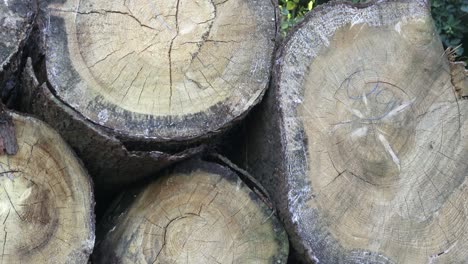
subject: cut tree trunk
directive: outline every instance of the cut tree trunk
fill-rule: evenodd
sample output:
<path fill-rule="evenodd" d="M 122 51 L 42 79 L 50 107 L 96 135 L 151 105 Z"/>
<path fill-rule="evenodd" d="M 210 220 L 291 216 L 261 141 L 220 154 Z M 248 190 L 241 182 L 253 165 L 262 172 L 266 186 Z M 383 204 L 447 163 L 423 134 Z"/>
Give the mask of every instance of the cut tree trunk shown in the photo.
<path fill-rule="evenodd" d="M 134 0 L 115 2 L 63 0 L 51 2 L 45 9 L 44 30 L 47 34 L 44 45 L 45 61 L 42 66 L 34 61 L 34 67 L 40 84 L 47 83 L 43 92 L 49 95 L 42 99 L 49 105 L 54 104 L 59 112 L 66 112 L 75 116 L 71 122 L 70 118 L 58 119 L 52 115 L 44 114 L 43 103 L 37 103 L 33 112 L 57 128 L 78 152 L 97 179 L 97 184 L 123 184 L 142 177 L 152 171 L 155 166 L 162 167 L 175 160 L 197 153 L 207 139 L 224 131 L 243 117 L 262 97 L 268 83 L 276 34 L 276 6 L 269 0 L 246 1 L 242 0 L 219 1 L 203 0 L 152 1 Z M 107 155 L 111 160 L 97 158 L 96 155 Z M 86 135 L 90 138 L 83 141 L 81 135 Z M 117 149 L 117 153 L 103 149 Z M 142 153 L 138 151 L 155 151 Z"/>
<path fill-rule="evenodd" d="M 15 127 L 4 127 L 8 122 L 2 114 L 1 127 L 1 141 L 3 146 L 12 146 L 16 145 L 16 154 L 0 154 L 0 216 L 2 225 L 0 231 L 0 263 L 87 263 L 94 245 L 94 204 L 92 192 L 92 185 L 85 169 L 72 151 L 55 131 L 39 120 L 13 113 L 7 114 Z M 11 138 L 7 135 L 11 132 L 17 144 L 11 144 Z M 13 153 L 7 148 L 6 153 Z"/>
<path fill-rule="evenodd" d="M 275 21 L 275 7 L 270 0 L 247 1 L 243 0 L 223 1 L 200 0 L 196 1 L 181 0 L 165 1 L 130 0 L 117 3 L 92 0 L 81 1 L 68 0 L 48 5 L 50 20 L 47 31 L 46 50 L 46 63 L 47 79 L 58 98 L 91 121 L 129 140 L 154 140 L 158 142 L 199 139 L 226 127 L 234 120 L 245 114 L 261 97 L 268 83 L 276 30 Z"/>
<path fill-rule="evenodd" d="M 247 147 L 248 170 L 259 176 L 263 184 L 271 193 L 287 229 L 294 247 L 306 262 L 335 263 L 465 263 L 468 258 L 468 180 L 467 176 L 468 124 L 467 119 L 468 101 L 462 99 L 461 92 L 466 91 L 466 81 L 450 78 L 467 72 L 458 67 L 454 73 L 433 25 L 428 5 L 425 1 L 387 1 L 383 0 L 364 6 L 354 6 L 344 3 L 332 3 L 316 8 L 292 33 L 279 51 L 274 71 L 274 83 L 263 105 L 250 120 Z"/>
<path fill-rule="evenodd" d="M 288 255 L 288 241 L 286 233 L 277 220 L 274 213 L 261 198 L 244 184 L 237 174 L 225 167 L 215 163 L 198 160 L 192 160 L 181 165 L 141 190 L 129 191 L 116 200 L 105 219 L 98 234 L 98 242 L 93 259 L 96 263 L 285 263 Z"/>
<path fill-rule="evenodd" d="M 22 49 L 29 35 L 36 8 L 36 1 L 32 0 L 6 0 L 0 2 L 0 90 L 2 99 L 10 104 L 13 104 L 17 97 L 17 79 L 21 61 Z"/>

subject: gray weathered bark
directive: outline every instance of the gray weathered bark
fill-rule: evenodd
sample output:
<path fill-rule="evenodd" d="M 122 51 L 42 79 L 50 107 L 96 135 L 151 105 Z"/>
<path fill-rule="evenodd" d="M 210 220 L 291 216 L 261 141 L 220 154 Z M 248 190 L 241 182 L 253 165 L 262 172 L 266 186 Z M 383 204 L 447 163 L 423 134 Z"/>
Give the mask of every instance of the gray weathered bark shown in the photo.
<path fill-rule="evenodd" d="M 22 50 L 29 36 L 35 15 L 36 5 L 36 0 L 9 0 L 0 2 L 0 88 L 1 98 L 9 105 L 13 105 L 17 99 L 18 91 L 18 78 L 22 55 Z"/>

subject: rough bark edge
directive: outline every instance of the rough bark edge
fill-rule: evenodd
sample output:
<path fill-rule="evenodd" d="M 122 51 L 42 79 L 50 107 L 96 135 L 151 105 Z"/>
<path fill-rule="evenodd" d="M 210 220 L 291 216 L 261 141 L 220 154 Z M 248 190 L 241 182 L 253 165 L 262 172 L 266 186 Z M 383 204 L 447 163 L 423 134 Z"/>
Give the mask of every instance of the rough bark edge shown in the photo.
<path fill-rule="evenodd" d="M 0 101 L 0 155 L 6 154 L 11 155 L 15 155 L 18 150 L 18 146 L 16 137 L 15 133 L 15 129 L 12 118 L 11 114 L 7 112 L 3 104 Z"/>
<path fill-rule="evenodd" d="M 255 191 L 243 178 L 239 173 L 232 169 L 229 164 L 225 164 L 226 160 L 220 160 L 220 163 L 213 161 L 206 161 L 199 158 L 193 158 L 166 170 L 161 173 L 161 176 L 166 176 L 175 173 L 189 173 L 193 171 L 201 169 L 222 176 L 235 185 L 237 184 L 237 179 L 240 178 L 247 188 L 251 190 L 253 195 L 250 196 L 258 205 L 260 209 L 270 216 L 268 219 L 271 219 L 273 228 L 276 234 L 275 239 L 280 249 L 274 257 L 271 263 L 286 263 L 289 253 L 289 245 L 287 233 L 278 217 L 275 210 L 271 208 L 269 204 L 265 202 L 264 198 Z M 106 213 L 98 227 L 96 246 L 96 250 L 92 253 L 91 260 L 95 263 L 100 263 L 99 260 L 103 258 L 102 253 L 112 263 L 120 263 L 118 258 L 111 253 L 113 249 L 108 249 L 104 242 L 106 234 L 112 230 L 116 225 L 119 219 L 133 203 L 139 193 L 144 189 L 146 185 L 150 184 L 151 180 L 146 181 L 148 182 L 143 183 L 136 187 L 127 190 L 119 195 L 108 209 Z M 215 154 L 214 158 L 220 159 Z"/>
<path fill-rule="evenodd" d="M 455 89 L 458 99 L 468 99 L 468 71 L 466 68 L 466 63 L 461 61 L 454 61 L 455 59 L 451 53 L 449 52 L 445 52 L 448 53 L 448 57 L 450 62 L 449 64 L 450 68 L 451 82 Z"/>
<path fill-rule="evenodd" d="M 33 27 L 37 17 L 39 4 L 37 0 L 31 0 L 32 7 L 30 12 L 24 22 L 21 37 L 18 41 L 15 52 L 14 50 L 0 65 L 0 94 L 2 101 L 6 103 L 7 106 L 12 107 L 16 106 L 19 94 L 20 86 L 19 88 L 21 70 L 24 65 L 24 49 L 28 42 Z"/>
<path fill-rule="evenodd" d="M 305 232 L 314 232 L 313 228 L 309 230 L 302 230 L 302 223 L 292 211 L 299 211 L 302 204 L 313 197 L 305 182 L 308 163 L 307 158 L 307 141 L 298 119 L 294 118 L 299 101 L 295 100 L 300 95 L 301 91 L 286 91 L 280 89 L 280 81 L 283 75 L 282 68 L 283 59 L 289 48 L 300 50 L 300 47 L 290 47 L 295 36 L 301 34 L 301 30 L 306 27 L 308 23 L 325 15 L 335 9 L 349 8 L 358 10 L 375 7 L 379 9 L 389 3 L 405 3 L 415 5 L 426 9 L 429 13 L 429 3 L 425 0 L 377 0 L 362 4 L 356 4 L 336 0 L 317 7 L 305 16 L 305 18 L 292 29 L 281 43 L 277 51 L 273 68 L 273 75 L 269 91 L 266 96 L 264 101 L 252 115 L 247 122 L 248 130 L 247 143 L 246 158 L 240 157 L 247 165 L 248 170 L 254 173 L 273 196 L 275 204 L 278 209 L 280 218 L 288 232 L 295 256 L 299 261 L 307 263 L 319 263 L 319 258 L 308 243 L 309 241 Z M 327 258 L 326 262 L 337 263 L 344 261 L 343 256 L 334 255 L 332 260 Z M 322 36 L 327 39 L 333 35 L 343 24 L 330 26 L 332 35 Z M 303 142 L 303 145 L 288 146 L 293 139 L 297 142 Z M 313 218 L 314 214 L 309 209 L 306 213 L 308 218 Z M 323 46 L 323 38 L 322 44 L 315 48 L 316 54 Z M 326 245 L 319 245 L 321 251 L 325 250 Z M 368 20 L 359 22 L 369 24 Z M 410 14 L 406 17 L 414 17 L 414 14 Z M 309 54 L 310 59 L 316 55 Z"/>
<path fill-rule="evenodd" d="M 51 131 L 55 137 L 60 142 L 50 142 L 53 143 L 62 144 L 63 147 L 67 149 L 72 159 L 74 159 L 81 168 L 84 173 L 83 177 L 84 179 L 84 183 L 86 183 L 90 191 L 89 195 L 90 201 L 89 199 L 90 204 L 89 207 L 90 233 L 87 240 L 83 241 L 82 246 L 69 254 L 66 263 L 87 263 L 94 249 L 96 238 L 96 218 L 94 209 L 96 204 L 95 201 L 94 185 L 88 172 L 82 161 L 76 154 L 73 150 L 56 130 L 51 126 L 45 122 L 35 117 L 28 114 L 20 113 L 9 109 L 8 114 L 13 118 L 17 118 L 31 121 L 43 126 L 47 129 Z M 70 177 L 74 177 L 71 174 Z"/>
<path fill-rule="evenodd" d="M 40 84 L 35 75 L 29 58 L 22 77 L 22 83 L 25 91 L 22 103 L 23 108 L 26 112 L 34 114 L 60 132 L 62 136 L 74 149 L 83 160 L 94 179 L 98 188 L 110 190 L 114 187 L 120 187 L 131 182 L 144 178 L 161 169 L 173 163 L 187 158 L 204 151 L 206 145 L 201 145 L 178 152 L 170 154 L 158 151 L 130 151 L 116 138 L 103 131 L 78 115 L 74 111 L 63 104 L 51 93 L 46 83 Z"/>
<path fill-rule="evenodd" d="M 4 71 L 15 57 L 18 53 L 20 53 L 23 47 L 29 36 L 30 31 L 32 27 L 33 22 L 35 21 L 35 17 L 37 13 L 37 10 L 38 4 L 37 0 L 31 0 L 31 4 L 33 5 L 33 9 L 29 12 L 27 13 L 28 17 L 26 17 L 23 26 L 22 24 L 23 28 L 20 29 L 21 33 L 21 37 L 18 41 L 18 45 L 17 45 L 15 50 L 2 62 L 0 62 L 0 72 Z"/>
<path fill-rule="evenodd" d="M 130 135 L 123 131 L 117 130 L 95 122 L 85 117 L 71 106 L 65 102 L 57 95 L 53 86 L 49 81 L 46 72 L 44 81 L 46 81 L 51 92 L 55 96 L 58 101 L 67 106 L 82 118 L 93 124 L 96 128 L 100 128 L 104 132 L 114 136 L 118 139 L 125 145 L 131 148 L 139 149 L 142 144 L 146 145 L 150 144 L 154 150 L 165 146 L 190 145 L 199 144 L 219 135 L 224 133 L 240 123 L 255 106 L 259 104 L 262 100 L 266 91 L 269 87 L 269 80 L 266 81 L 265 86 L 254 100 L 250 100 L 248 107 L 244 108 L 243 112 L 232 119 L 227 121 L 222 121 L 222 124 L 215 129 L 211 130 L 204 134 L 196 136 L 192 135 L 181 137 L 176 137 L 166 138 L 158 136 Z M 276 28 L 274 34 L 273 45 L 270 65 L 272 65 L 274 60 L 277 44 L 280 37 L 280 13 L 278 7 L 278 0 L 262 0 L 271 3 L 275 19 L 274 23 Z M 45 39 L 47 34 L 46 30 L 51 17 L 46 10 L 48 4 L 44 3 L 41 8 L 40 14 L 41 14 L 42 25 L 39 31 L 42 32 L 42 38 L 39 38 L 44 42 L 40 45 L 41 49 L 38 53 L 45 54 L 47 49 Z M 56 2 L 59 0 L 49 0 L 52 2 Z M 45 70 L 46 68 L 45 62 L 43 66 Z M 222 120 L 225 118 L 221 117 L 218 119 Z M 272 67 L 270 67 L 270 76 Z"/>

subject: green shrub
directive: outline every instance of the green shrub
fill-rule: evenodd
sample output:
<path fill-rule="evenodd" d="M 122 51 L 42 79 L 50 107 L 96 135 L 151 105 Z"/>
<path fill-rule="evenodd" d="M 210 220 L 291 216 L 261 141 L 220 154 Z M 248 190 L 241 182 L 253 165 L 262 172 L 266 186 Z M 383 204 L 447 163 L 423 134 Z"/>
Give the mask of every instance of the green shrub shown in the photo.
<path fill-rule="evenodd" d="M 299 22 L 303 19 L 304 14 L 311 10 L 314 6 L 315 0 L 310 0 L 306 1 L 300 0 L 279 0 L 279 6 L 281 13 L 281 32 L 285 35 L 289 29 Z"/>
<path fill-rule="evenodd" d="M 468 0 L 431 0 L 431 12 L 438 32 L 445 47 L 449 47 L 455 50 L 458 60 L 466 60 L 468 53 L 468 51 L 463 48 L 468 46 Z M 327 2 L 329 0 L 279 0 L 279 4 L 281 12 L 281 30 L 283 37 L 296 24 L 301 21 L 306 13 L 311 10 L 317 5 Z M 366 2 L 369 0 L 350 0 L 354 3 L 359 3 Z"/>
<path fill-rule="evenodd" d="M 437 29 L 443 43 L 447 47 L 453 48 L 458 56 L 462 56 L 464 53 L 463 42 L 467 42 L 468 24 L 468 0 L 431 0 L 431 12 Z"/>

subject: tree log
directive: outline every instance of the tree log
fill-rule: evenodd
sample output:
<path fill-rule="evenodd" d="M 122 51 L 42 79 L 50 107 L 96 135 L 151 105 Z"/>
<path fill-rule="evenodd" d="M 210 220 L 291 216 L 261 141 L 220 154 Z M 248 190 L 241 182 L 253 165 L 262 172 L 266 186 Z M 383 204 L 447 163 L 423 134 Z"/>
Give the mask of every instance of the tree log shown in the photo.
<path fill-rule="evenodd" d="M 94 123 L 111 130 L 123 138 L 136 140 L 173 141 L 183 141 L 197 139 L 222 129 L 241 116 L 258 101 L 266 88 L 269 76 L 276 30 L 275 23 L 275 6 L 269 1 L 262 0 L 252 1 L 237 0 L 231 1 L 213 1 L 209 0 L 152 2 L 139 0 L 101 3 L 94 0 L 78 1 L 69 0 L 49 5 L 50 22 L 46 44 L 46 56 L 47 78 L 56 96 L 72 108 Z"/>
<path fill-rule="evenodd" d="M 241 119 L 262 97 L 268 83 L 276 33 L 276 6 L 269 0 L 247 1 L 243 0 L 217 1 L 208 0 L 188 1 L 183 0 L 160 2 L 129 0 L 118 3 L 110 2 L 64 0 L 60 1 L 49 1 L 41 21 L 45 21 L 42 32 L 46 32 L 43 45 L 38 44 L 38 53 L 45 52 L 45 62 L 34 61 L 34 69 L 40 84 L 47 83 L 43 103 L 31 97 L 36 106 L 31 111 L 56 128 L 73 147 L 96 178 L 98 186 L 109 184 L 124 184 L 141 178 L 155 171 L 154 167 L 162 168 L 175 161 L 200 152 L 208 141 Z M 53 112 L 50 116 L 44 106 L 53 104 L 59 111 L 75 117 L 61 119 Z M 96 158 L 103 155 L 109 156 L 110 162 Z"/>
<path fill-rule="evenodd" d="M 0 86 L 1 96 L 4 101 L 12 105 L 17 98 L 17 73 L 20 67 L 21 61 L 22 49 L 29 35 L 33 18 L 35 13 L 36 1 L 32 0 L 6 0 L 0 2 Z"/>
<path fill-rule="evenodd" d="M 94 204 L 92 192 L 92 185 L 85 169 L 72 151 L 55 131 L 39 120 L 17 114 L 11 113 L 12 122 L 17 144 L 17 154 L 0 154 L 0 215 L 2 226 L 0 230 L 0 263 L 87 263 L 94 246 Z M 2 146 L 5 141 L 6 128 L 2 126 Z M 2 118 L 2 125 L 7 122 Z"/>
<path fill-rule="evenodd" d="M 468 204 L 467 121 L 468 102 L 458 95 L 467 88 L 454 87 L 467 82 L 451 79 L 451 75 L 460 77 L 460 70 L 454 75 L 432 22 L 428 5 L 425 1 L 383 0 L 368 5 L 354 6 L 350 4 L 335 2 L 314 9 L 292 33 L 279 51 L 274 71 L 274 82 L 263 105 L 250 120 L 247 147 L 248 170 L 257 175 L 273 196 L 295 249 L 306 262 L 327 263 L 465 263 L 468 258 Z"/>
<path fill-rule="evenodd" d="M 277 220 L 274 213 L 261 198 L 244 184 L 237 174 L 219 164 L 197 160 L 193 160 L 180 165 L 141 190 L 137 189 L 126 193 L 115 202 L 98 233 L 98 242 L 93 259 L 97 263 L 285 263 L 288 255 L 288 239 L 284 230 Z"/>

